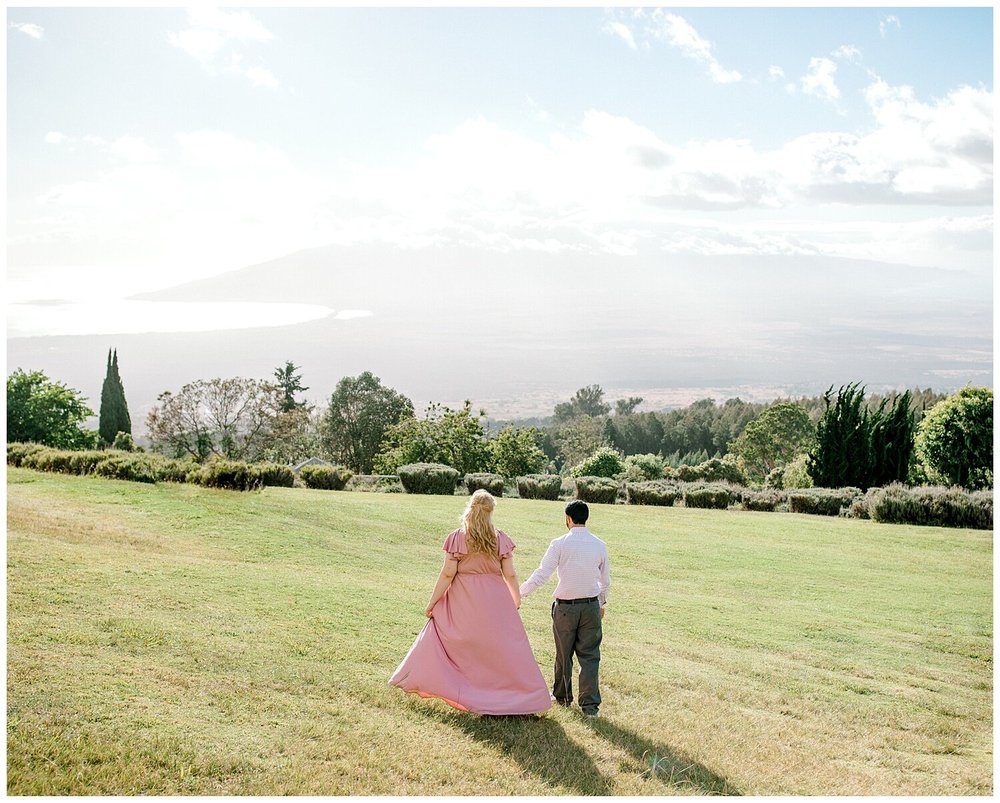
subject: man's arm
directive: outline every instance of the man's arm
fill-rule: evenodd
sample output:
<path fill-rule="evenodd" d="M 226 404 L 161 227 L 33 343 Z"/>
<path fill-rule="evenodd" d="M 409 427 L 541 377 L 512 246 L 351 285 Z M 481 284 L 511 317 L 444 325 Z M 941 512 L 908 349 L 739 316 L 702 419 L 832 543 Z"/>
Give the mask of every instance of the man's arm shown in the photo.
<path fill-rule="evenodd" d="M 598 596 L 603 616 L 603 609 L 607 602 L 608 593 L 611 585 L 610 566 L 608 555 L 605 548 L 603 561 L 600 567 L 599 592 Z"/>
<path fill-rule="evenodd" d="M 520 587 L 520 594 L 522 598 L 526 596 L 539 587 L 545 584 L 550 578 L 558 565 L 558 548 L 557 544 L 554 540 L 550 544 L 539 566 Z"/>

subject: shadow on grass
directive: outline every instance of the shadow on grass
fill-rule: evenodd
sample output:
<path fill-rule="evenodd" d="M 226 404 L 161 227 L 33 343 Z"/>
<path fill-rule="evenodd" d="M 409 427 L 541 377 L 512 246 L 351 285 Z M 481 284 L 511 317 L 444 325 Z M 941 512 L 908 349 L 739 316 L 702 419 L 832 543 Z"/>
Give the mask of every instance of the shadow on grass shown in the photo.
<path fill-rule="evenodd" d="M 654 743 L 606 719 L 584 719 L 593 732 L 619 748 L 631 754 L 643 764 L 647 774 L 671 785 L 691 788 L 701 795 L 727 795 L 738 796 L 743 794 L 725 779 L 699 763 L 687 760 L 665 745 Z"/>
<path fill-rule="evenodd" d="M 587 752 L 569 738 L 559 723 L 548 717 L 522 716 L 481 716 L 436 711 L 433 715 L 463 731 L 474 739 L 499 751 L 508 756 L 527 772 L 553 788 L 554 793 L 560 788 L 579 795 L 611 795 L 608 784 Z"/>

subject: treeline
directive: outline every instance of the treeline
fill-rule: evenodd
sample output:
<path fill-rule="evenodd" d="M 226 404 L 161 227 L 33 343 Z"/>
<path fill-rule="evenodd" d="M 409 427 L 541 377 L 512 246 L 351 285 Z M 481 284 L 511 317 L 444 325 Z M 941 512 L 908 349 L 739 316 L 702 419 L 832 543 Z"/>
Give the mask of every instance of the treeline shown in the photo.
<path fill-rule="evenodd" d="M 305 403 L 301 369 L 289 360 L 266 380 L 242 378 L 199 380 L 161 394 L 145 420 L 151 449 L 165 457 L 203 462 L 225 460 L 293 465 L 314 456 L 361 475 L 396 474 L 400 466 L 419 463 L 451 466 L 461 475 L 492 472 L 508 479 L 537 474 L 584 475 L 580 468 L 609 453 L 618 456 L 615 470 L 603 470 L 606 477 L 623 481 L 668 479 L 684 467 L 723 466 L 726 480 L 757 487 L 783 488 L 856 486 L 863 489 L 893 482 L 955 484 L 976 488 L 992 486 L 992 390 L 971 388 L 947 397 L 928 389 L 883 396 L 869 395 L 855 382 L 814 398 L 780 399 L 768 404 L 703 399 L 678 410 L 640 413 L 641 396 L 608 401 L 599 384 L 580 388 L 570 399 L 556 404 L 550 417 L 532 422 L 494 422 L 468 401 L 459 409 L 432 403 L 418 416 L 411 400 L 369 372 L 342 378 L 322 408 Z M 8 440 L 36 442 L 62 448 L 134 448 L 117 353 L 109 352 L 99 434 L 80 426 L 92 412 L 78 393 L 36 372 L 15 371 L 8 379 Z"/>

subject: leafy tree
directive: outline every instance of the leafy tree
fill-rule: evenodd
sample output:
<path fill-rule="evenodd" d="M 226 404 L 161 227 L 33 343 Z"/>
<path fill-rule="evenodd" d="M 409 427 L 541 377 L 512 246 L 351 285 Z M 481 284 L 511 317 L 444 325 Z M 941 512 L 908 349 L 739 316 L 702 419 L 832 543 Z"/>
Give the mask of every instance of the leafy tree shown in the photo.
<path fill-rule="evenodd" d="M 493 471 L 507 478 L 522 476 L 539 472 L 543 469 L 547 462 L 547 456 L 538 445 L 538 430 L 531 428 L 522 428 L 509 426 L 500 431 L 489 443 Z"/>
<path fill-rule="evenodd" d="M 373 471 L 375 457 L 389 428 L 405 419 L 414 417 L 414 409 L 411 400 L 383 384 L 379 378 L 367 371 L 356 377 L 344 377 L 338 383 L 320 423 L 320 429 L 324 445 L 328 453 L 338 462 L 361 474 L 369 474 Z"/>
<path fill-rule="evenodd" d="M 936 474 L 947 483 L 974 489 L 992 486 L 993 452 L 993 391 L 986 388 L 968 387 L 938 403 L 928 411 L 919 425 L 916 437 L 916 451 L 932 478 Z"/>
<path fill-rule="evenodd" d="M 657 453 L 660 449 L 664 439 L 664 427 L 660 416 L 653 412 L 648 412 L 608 418 L 605 427 L 606 440 L 625 455 Z"/>
<path fill-rule="evenodd" d="M 781 402 L 766 407 L 759 417 L 748 423 L 743 431 L 729 446 L 730 453 L 734 455 L 740 467 L 751 482 L 761 483 L 771 471 L 790 462 L 795 456 L 810 446 L 815 433 L 815 428 L 805 410 L 795 403 Z"/>
<path fill-rule="evenodd" d="M 485 471 L 490 468 L 490 455 L 483 421 L 486 417 L 485 410 L 480 410 L 476 416 L 472 414 L 471 402 L 467 400 L 461 410 L 455 410 L 433 402 L 427 409 L 423 418 L 406 417 L 387 429 L 379 452 L 374 461 L 375 469 L 383 473 L 395 473 L 399 466 L 418 463 L 435 463 L 450 466 L 462 474 Z"/>
<path fill-rule="evenodd" d="M 119 432 L 131 435 L 131 421 L 123 386 L 119 373 L 117 351 L 109 350 L 108 355 L 106 375 L 103 383 L 102 390 L 98 432 L 102 441 L 106 444 L 113 444 Z"/>
<path fill-rule="evenodd" d="M 236 377 L 228 379 L 199 380 L 184 386 L 179 393 L 163 392 L 158 398 L 160 404 L 152 409 L 147 416 L 147 429 L 154 449 L 178 456 L 189 455 L 200 461 L 212 455 L 229 459 L 253 461 L 261 459 L 273 440 L 273 425 L 281 411 L 283 397 L 280 389 L 274 384 L 259 380 Z"/>
<path fill-rule="evenodd" d="M 86 419 L 94 414 L 78 391 L 52 381 L 41 371 L 25 372 L 19 368 L 7 378 L 7 442 L 34 442 L 58 448 L 69 449 L 94 448 L 97 443 L 98 433 L 80 427 Z"/>
<path fill-rule="evenodd" d="M 261 460 L 282 464 L 293 464 L 313 456 L 326 455 L 319 430 L 320 418 L 308 407 L 298 407 L 294 409 L 277 413 L 270 424 L 268 436 L 262 440 L 260 455 Z"/>
<path fill-rule="evenodd" d="M 562 466 L 573 466 L 585 459 L 600 447 L 609 445 L 605 432 L 605 426 L 602 419 L 586 416 L 581 416 L 568 422 L 557 429 L 553 439 L 557 448 L 558 456 Z"/>
<path fill-rule="evenodd" d="M 763 405 L 748 403 L 738 399 L 729 399 L 722 405 L 716 405 L 714 400 L 709 398 L 697 401 L 686 407 L 662 415 L 664 434 L 663 440 L 658 451 L 666 456 L 678 451 L 680 454 L 703 451 L 709 454 L 725 454 L 729 444 L 736 439 L 750 421 L 757 417 L 763 409 Z"/>
<path fill-rule="evenodd" d="M 570 401 L 557 404 L 554 409 L 554 420 L 556 424 L 568 422 L 580 416 L 594 417 L 606 415 L 611 409 L 610 405 L 603 401 L 604 391 L 599 385 L 595 384 L 578 389 Z"/>
<path fill-rule="evenodd" d="M 293 361 L 286 361 L 285 366 L 275 369 L 274 374 L 276 383 L 282 394 L 281 411 L 288 412 L 298 409 L 303 409 L 307 407 L 306 403 L 296 401 L 295 395 L 310 389 L 302 385 L 301 380 L 300 368 L 294 365 Z"/>
<path fill-rule="evenodd" d="M 638 407 L 644 400 L 640 397 L 629 397 L 616 400 L 615 405 L 615 414 L 621 416 L 629 416 L 633 414 Z"/>

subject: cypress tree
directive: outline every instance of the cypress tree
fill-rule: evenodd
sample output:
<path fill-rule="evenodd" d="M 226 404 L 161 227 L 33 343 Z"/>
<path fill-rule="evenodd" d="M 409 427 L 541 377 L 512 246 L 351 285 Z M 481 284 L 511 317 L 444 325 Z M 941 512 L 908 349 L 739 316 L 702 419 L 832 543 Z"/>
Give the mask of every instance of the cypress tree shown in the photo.
<path fill-rule="evenodd" d="M 856 383 L 839 389 L 836 400 L 832 401 L 832 386 L 824 395 L 825 411 L 817 426 L 816 447 L 809 453 L 808 470 L 817 487 L 858 487 L 864 490 L 896 481 L 905 482 L 914 445 L 915 425 L 909 391 L 895 398 L 890 406 L 888 398 L 882 400 L 877 408 L 870 410 L 864 405 L 864 389 Z"/>
<path fill-rule="evenodd" d="M 118 432 L 124 432 L 131 435 L 131 422 L 124 391 L 118 368 L 117 352 L 109 349 L 106 374 L 102 389 L 99 425 L 99 433 L 103 442 L 109 445 L 113 443 Z"/>

